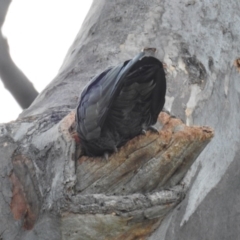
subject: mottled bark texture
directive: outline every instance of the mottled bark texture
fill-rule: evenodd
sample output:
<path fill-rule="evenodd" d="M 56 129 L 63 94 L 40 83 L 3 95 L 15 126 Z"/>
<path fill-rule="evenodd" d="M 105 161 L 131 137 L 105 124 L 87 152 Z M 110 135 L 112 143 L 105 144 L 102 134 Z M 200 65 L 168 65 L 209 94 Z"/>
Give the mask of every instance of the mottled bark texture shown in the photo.
<path fill-rule="evenodd" d="M 0 203 L 3 210 L 0 222 L 1 238 L 6 239 L 117 239 L 128 239 L 145 238 L 157 228 L 166 214 L 174 208 L 184 197 L 189 184 L 187 178 L 181 182 L 186 172 L 203 149 L 213 136 L 213 131 L 207 127 L 189 127 L 183 124 L 179 119 L 173 118 L 164 112 L 160 114 L 157 126 L 160 130 L 159 134 L 148 132 L 131 140 L 116 153 L 111 155 L 108 160 L 101 158 L 93 158 L 82 156 L 80 146 L 76 141 L 73 127 L 75 120 L 75 112 L 73 111 L 59 121 L 66 113 L 45 114 L 20 119 L 14 122 L 1 126 L 1 149 L 4 153 L 1 174 L 3 179 Z"/>
<path fill-rule="evenodd" d="M 7 40 L 3 37 L 1 29 L 2 25 L 3 25 L 8 8 L 11 2 L 10 0 L 0 0 L 0 77 L 5 87 L 12 95 L 21 107 L 24 109 L 28 108 L 37 96 L 38 94 L 33 85 L 27 78 L 24 74 L 16 65 L 13 61 L 11 57 L 9 52 L 9 48 Z"/>
<path fill-rule="evenodd" d="M 206 1 L 142 0 L 138 1 L 116 0 L 95 0 L 87 17 L 62 66 L 58 75 L 16 122 L 1 126 L 1 186 L 0 205 L 1 209 L 0 230 L 2 239 L 160 239 L 238 239 L 239 233 L 239 141 L 240 137 L 239 124 L 239 97 L 240 90 L 239 73 L 236 69 L 240 52 L 239 43 L 239 16 L 240 4 L 234 0 Z M 159 124 L 163 126 L 159 135 L 152 133 L 133 139 L 117 153 L 108 160 L 79 157 L 79 146 L 76 142 L 71 127 L 74 120 L 74 112 L 70 111 L 76 107 L 79 93 L 92 77 L 110 65 L 115 65 L 133 56 L 145 46 L 157 47 L 159 59 L 166 63 L 168 88 L 165 108 L 185 122 L 187 127 L 179 120 L 162 113 Z M 182 178 L 188 168 L 212 136 L 212 129 L 204 127 L 192 127 L 193 124 L 201 126 L 208 125 L 215 129 L 215 136 L 197 159 L 186 176 Z M 185 198 L 186 190 L 190 187 Z"/>

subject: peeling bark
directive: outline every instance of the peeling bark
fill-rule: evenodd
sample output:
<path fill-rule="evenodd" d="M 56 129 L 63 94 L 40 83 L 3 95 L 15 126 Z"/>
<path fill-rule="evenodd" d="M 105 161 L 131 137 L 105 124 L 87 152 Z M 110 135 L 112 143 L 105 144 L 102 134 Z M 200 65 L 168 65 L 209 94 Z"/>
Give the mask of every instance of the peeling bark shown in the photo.
<path fill-rule="evenodd" d="M 75 120 L 75 112 L 71 112 L 58 123 L 52 115 L 41 116 L 22 119 L 2 126 L 2 148 L 7 146 L 13 148 L 8 158 L 11 170 L 8 174 L 8 181 L 11 186 L 10 209 L 9 216 L 12 222 L 18 221 L 22 223 L 17 227 L 17 233 L 14 239 L 25 239 L 26 233 L 30 235 L 39 230 L 39 222 L 43 215 L 48 217 L 52 215 L 57 216 L 56 221 L 60 219 L 62 225 L 55 228 L 57 237 L 61 231 L 62 239 L 120 239 L 124 237 L 128 239 L 144 238 L 152 232 L 160 224 L 162 220 L 185 196 L 188 185 L 181 181 L 191 165 L 213 136 L 213 131 L 207 127 L 189 127 L 183 124 L 179 119 L 173 118 L 164 112 L 159 115 L 158 124 L 159 134 L 147 131 L 146 135 L 137 136 L 121 148 L 118 153 L 112 154 L 108 160 L 101 158 L 92 158 L 81 155 L 80 144 L 75 141 L 73 127 Z M 4 239 L 9 239 L 7 234 Z"/>
<path fill-rule="evenodd" d="M 239 95 L 240 89 L 238 67 L 239 49 L 238 44 L 240 36 L 238 21 L 239 4 L 235 1 L 218 1 L 184 2 L 151 0 L 131 1 L 123 0 L 115 1 L 103 0 L 94 2 L 81 30 L 69 51 L 57 77 L 51 83 L 38 97 L 30 107 L 23 112 L 17 121 L 1 126 L 0 134 L 1 160 L 0 171 L 1 181 L 0 204 L 1 209 L 0 230 L 2 239 L 149 239 L 153 240 L 158 239 L 237 239 L 239 235 L 238 216 L 239 140 Z M 79 94 L 88 81 L 98 73 L 110 66 L 131 58 L 145 46 L 157 47 L 157 57 L 166 63 L 168 88 L 165 108 L 178 118 L 174 118 L 164 113 L 160 115 L 158 123 L 159 134 L 148 132 L 146 136 L 139 136 L 131 140 L 107 161 L 100 158 L 88 158 L 81 155 L 80 145 L 72 127 Z M 204 124 L 213 127 L 216 135 L 209 144 L 213 131 Z M 16 199 L 20 199 L 22 205 L 16 206 Z M 26 224 L 32 218 L 33 226 Z M 228 220 L 221 224 L 226 215 Z"/>

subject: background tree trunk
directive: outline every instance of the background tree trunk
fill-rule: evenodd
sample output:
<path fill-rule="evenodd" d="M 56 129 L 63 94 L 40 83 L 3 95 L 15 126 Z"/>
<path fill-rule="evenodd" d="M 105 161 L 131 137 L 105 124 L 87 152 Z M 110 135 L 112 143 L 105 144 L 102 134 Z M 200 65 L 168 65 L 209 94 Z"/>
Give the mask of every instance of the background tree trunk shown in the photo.
<path fill-rule="evenodd" d="M 38 93 L 32 84 L 25 75 L 16 65 L 13 61 L 10 55 L 8 44 L 7 40 L 3 37 L 1 29 L 3 24 L 4 23 L 8 8 L 12 0 L 0 0 L 0 79 L 3 83 L 5 87 L 12 95 L 20 106 L 24 109 L 28 108 L 33 101 L 37 97 Z"/>
<path fill-rule="evenodd" d="M 72 155 L 75 147 L 65 130 L 69 128 L 74 118 L 70 115 L 60 122 L 58 122 L 76 107 L 79 94 L 88 81 L 95 75 L 106 68 L 130 58 L 145 46 L 156 47 L 158 51 L 157 56 L 167 64 L 168 73 L 167 77 L 168 83 L 167 100 L 165 106 L 171 113 L 184 120 L 189 125 L 207 125 L 215 128 L 215 136 L 199 157 L 185 178 L 186 182 L 191 182 L 191 187 L 184 199 L 148 239 L 238 239 L 239 231 L 238 211 L 239 207 L 238 194 L 239 150 L 239 95 L 240 89 L 239 74 L 233 63 L 239 56 L 239 48 L 238 44 L 240 35 L 238 14 L 240 7 L 236 0 L 224 1 L 185 1 L 177 2 L 173 0 L 163 1 L 157 0 L 127 1 L 95 0 L 86 19 L 63 64 L 58 75 L 46 89 L 40 94 L 32 105 L 22 113 L 17 122 L 1 126 L 1 194 L 0 198 L 1 208 L 0 231 L 3 239 L 38 239 L 61 239 L 61 230 L 65 231 L 62 239 L 81 239 L 79 232 L 72 232 L 80 225 L 93 223 L 92 216 L 76 217 L 75 211 L 81 211 L 73 207 L 80 202 L 97 203 L 95 198 L 81 199 L 81 195 L 72 198 L 77 176 L 75 172 L 76 164 Z M 105 217 L 105 222 L 111 222 L 114 215 Z M 64 213 L 58 209 L 64 205 L 66 208 Z M 99 225 L 94 225 L 92 231 L 98 230 Z M 127 234 L 119 236 L 125 239 L 129 239 Z M 62 200 L 71 197 L 70 203 Z M 72 207 L 72 214 L 65 211 Z M 121 223 L 116 221 L 117 230 Z M 155 222 L 150 222 L 152 230 Z M 102 194 L 99 199 L 104 200 Z M 92 205 L 90 210 L 95 209 Z"/>

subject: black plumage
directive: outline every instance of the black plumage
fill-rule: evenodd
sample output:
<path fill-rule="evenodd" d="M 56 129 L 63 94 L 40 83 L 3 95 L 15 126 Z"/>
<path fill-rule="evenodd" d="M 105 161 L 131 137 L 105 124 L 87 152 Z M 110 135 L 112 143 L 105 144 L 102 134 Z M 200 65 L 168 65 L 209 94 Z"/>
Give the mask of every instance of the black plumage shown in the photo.
<path fill-rule="evenodd" d="M 165 103 L 166 83 L 165 75 L 162 63 L 157 59 L 153 57 L 144 57 L 145 52 L 141 52 L 134 58 L 119 65 L 108 69 L 92 79 L 82 92 L 76 114 L 77 130 L 83 148 L 86 155 L 91 156 L 100 156 L 107 152 L 113 152 L 119 147 L 123 145 L 129 140 L 138 135 L 144 130 L 146 130 L 151 126 L 156 123 L 157 118 Z"/>

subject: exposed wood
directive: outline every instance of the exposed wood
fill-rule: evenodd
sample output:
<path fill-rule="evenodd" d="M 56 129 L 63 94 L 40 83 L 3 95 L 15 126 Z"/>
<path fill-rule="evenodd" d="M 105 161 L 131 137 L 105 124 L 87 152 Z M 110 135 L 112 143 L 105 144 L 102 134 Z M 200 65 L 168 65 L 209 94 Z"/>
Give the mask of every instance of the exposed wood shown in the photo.
<path fill-rule="evenodd" d="M 0 173 L 2 178 L 0 200 L 1 209 L 0 230 L 3 239 L 61 239 L 85 239 L 81 236 L 101 236 L 115 239 L 114 233 L 120 238 L 144 238 L 161 223 L 160 227 L 151 235 L 150 240 L 185 239 L 199 238 L 204 239 L 237 239 L 239 235 L 238 213 L 239 205 L 239 121 L 240 117 L 239 104 L 240 83 L 237 63 L 233 64 L 240 56 L 239 44 L 240 34 L 238 24 L 239 4 L 235 1 L 187 1 L 183 2 L 151 0 L 131 1 L 123 0 L 117 1 L 95 0 L 78 36 L 69 51 L 66 59 L 57 77 L 39 96 L 31 107 L 22 113 L 18 121 L 1 126 L 1 164 Z M 164 138 L 167 144 L 168 137 L 180 141 L 181 146 L 189 146 L 189 151 L 183 151 L 188 157 L 179 161 L 164 154 L 154 159 L 152 153 L 156 147 L 161 153 L 161 145 L 155 144 L 161 136 L 151 133 L 134 139 L 124 147 L 126 153 L 120 151 L 107 160 L 79 157 L 79 145 L 68 130 L 74 121 L 74 112 L 68 115 L 77 105 L 79 94 L 88 81 L 94 76 L 108 67 L 133 57 L 144 46 L 152 46 L 157 48 L 157 57 L 166 63 L 168 88 L 165 108 L 191 126 L 196 125 L 208 125 L 214 128 L 215 136 L 200 155 L 184 178 L 180 181 L 196 156 L 191 151 L 195 146 L 198 150 L 206 144 L 198 136 L 197 132 L 211 135 L 207 128 L 199 127 L 193 131 L 175 119 L 170 120 L 178 124 Z M 13 193 L 20 192 L 21 188 L 25 191 L 24 197 L 19 197 L 22 201 L 18 212 L 13 200 Z M 36 219 L 31 230 L 24 230 L 27 226 L 28 219 Z M 169 148 L 182 156 L 178 146 L 169 144 Z M 150 163 L 144 165 L 145 159 L 156 167 L 165 167 L 155 171 Z M 28 200 L 38 198 L 33 208 Z M 18 161 L 25 165 L 23 169 L 17 166 Z M 157 159 L 163 159 L 166 165 L 161 165 Z M 13 218 L 22 214 L 21 220 Z M 159 174 L 163 169 L 167 176 Z M 30 189 L 36 189 L 32 196 Z M 192 143 L 189 139 L 196 141 L 196 145 Z M 187 135 L 185 129 L 192 133 Z M 30 212 L 29 216 L 22 213 Z M 125 170 L 124 166 L 128 167 L 129 171 Z M 149 199 L 154 199 L 153 205 Z M 172 208 L 178 202 L 178 207 Z M 113 231 L 106 226 L 112 226 Z M 138 147 L 137 152 L 133 146 Z M 18 178 L 20 183 L 15 183 Z M 168 216 L 164 215 L 169 210 Z M 120 158 L 118 162 L 116 156 Z"/>
<path fill-rule="evenodd" d="M 33 231 L 39 231 L 43 217 L 52 219 L 52 215 L 56 216 L 60 214 L 62 239 L 133 239 L 140 236 L 144 238 L 158 226 L 166 214 L 172 209 L 184 198 L 188 186 L 180 181 L 193 162 L 213 136 L 213 131 L 207 127 L 189 127 L 185 125 L 178 119 L 172 117 L 165 113 L 160 114 L 158 122 L 159 134 L 152 132 L 148 132 L 131 140 L 116 153 L 111 155 L 108 160 L 101 158 L 91 158 L 83 156 L 79 157 L 80 144 L 75 141 L 72 128 L 75 120 L 75 112 L 71 112 L 60 121 L 52 115 L 39 116 L 34 118 L 28 118 L 2 126 L 1 148 L 10 148 L 7 164 L 10 169 L 8 182 L 11 186 L 12 192 L 8 201 L 11 208 L 8 215 L 12 221 L 20 221 L 20 236 L 24 236 L 26 229 L 29 235 Z M 55 236 L 59 235 L 60 227 L 55 224 Z M 44 141 L 39 138 L 41 135 L 45 136 Z M 26 143 L 30 143 L 28 148 L 24 147 Z"/>

